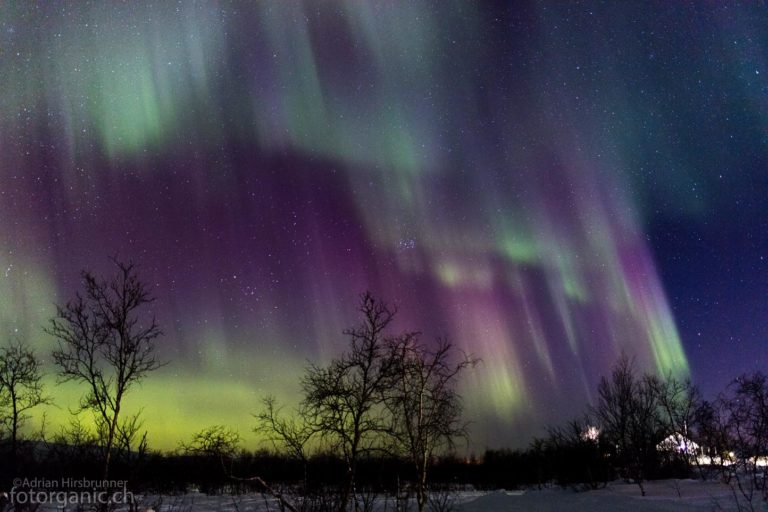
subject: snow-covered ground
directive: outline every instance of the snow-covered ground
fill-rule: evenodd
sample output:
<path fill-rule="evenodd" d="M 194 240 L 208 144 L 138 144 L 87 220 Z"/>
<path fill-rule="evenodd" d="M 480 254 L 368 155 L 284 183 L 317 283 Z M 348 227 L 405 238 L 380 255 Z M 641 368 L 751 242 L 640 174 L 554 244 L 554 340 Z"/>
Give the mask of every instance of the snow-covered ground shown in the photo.
<path fill-rule="evenodd" d="M 519 512 L 549 512 L 562 511 L 585 512 L 652 512 L 725 511 L 738 510 L 733 493 L 728 486 L 715 482 L 707 482 L 688 480 L 667 480 L 646 483 L 646 496 L 641 496 L 637 485 L 613 483 L 603 490 L 583 492 L 576 492 L 559 489 L 536 491 L 528 491 L 518 496 L 511 496 L 503 492 L 492 492 L 461 505 L 457 510 L 463 512 Z M 754 502 L 754 510 L 762 511 L 762 503 L 757 498 Z"/>
<path fill-rule="evenodd" d="M 643 512 L 738 511 L 732 490 L 726 485 L 712 481 L 684 480 L 664 480 L 645 483 L 647 496 L 641 496 L 637 484 L 612 483 L 607 488 L 595 491 L 578 492 L 556 488 L 552 489 L 520 491 L 464 492 L 450 496 L 456 512 L 560 512 L 564 511 L 581 512 Z M 179 497 L 163 497 L 162 508 L 169 512 L 259 512 L 278 509 L 272 500 L 266 500 L 261 495 L 229 496 L 217 496 L 213 497 L 198 494 Z M 382 498 L 377 502 L 377 511 L 395 511 L 393 502 Z M 756 497 L 753 510 L 762 511 L 764 505 Z"/>
<path fill-rule="evenodd" d="M 646 483 L 646 496 L 642 497 L 636 484 L 612 483 L 602 490 L 578 492 L 556 488 L 540 490 L 515 491 L 463 492 L 447 495 L 452 503 L 452 508 L 439 510 L 451 510 L 455 512 L 638 512 L 738 511 L 733 492 L 727 485 L 711 481 L 681 480 L 665 480 Z M 139 511 L 168 512 L 263 512 L 280 510 L 274 499 L 257 494 L 209 496 L 198 492 L 177 496 L 146 496 L 140 498 Z M 375 511 L 380 512 L 395 512 L 394 500 L 381 497 L 376 500 Z M 756 496 L 753 506 L 755 511 L 768 511 L 768 507 Z"/>

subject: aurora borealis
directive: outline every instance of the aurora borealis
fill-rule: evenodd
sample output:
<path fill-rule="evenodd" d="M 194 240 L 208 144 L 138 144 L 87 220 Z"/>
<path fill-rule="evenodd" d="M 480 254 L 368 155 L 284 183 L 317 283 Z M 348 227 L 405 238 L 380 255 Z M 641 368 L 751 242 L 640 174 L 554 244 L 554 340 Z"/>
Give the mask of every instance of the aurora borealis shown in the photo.
<path fill-rule="evenodd" d="M 422 331 L 427 339 L 443 335 L 484 362 L 465 379 L 463 390 L 475 448 L 522 444 L 545 424 L 579 415 L 596 384 L 622 351 L 635 356 L 642 369 L 691 377 L 709 392 L 742 372 L 766 368 L 768 357 L 768 16 L 764 5 L 726 3 L 478 2 L 448 0 L 407 2 L 0 2 L 0 334 L 26 340 L 46 358 L 54 343 L 41 331 L 54 307 L 75 293 L 81 268 L 110 273 L 109 255 L 135 259 L 158 298 L 153 311 L 164 331 L 159 355 L 170 362 L 129 395 L 130 408 L 142 407 L 151 445 L 168 449 L 195 430 L 215 422 L 234 426 L 252 443 L 253 416 L 261 397 L 272 393 L 289 406 L 296 401 L 300 375 L 307 362 L 330 359 L 346 346 L 342 330 L 355 323 L 355 299 L 366 289 L 398 306 L 397 328 Z M 80 390 L 58 385 L 49 421 L 65 421 Z"/>

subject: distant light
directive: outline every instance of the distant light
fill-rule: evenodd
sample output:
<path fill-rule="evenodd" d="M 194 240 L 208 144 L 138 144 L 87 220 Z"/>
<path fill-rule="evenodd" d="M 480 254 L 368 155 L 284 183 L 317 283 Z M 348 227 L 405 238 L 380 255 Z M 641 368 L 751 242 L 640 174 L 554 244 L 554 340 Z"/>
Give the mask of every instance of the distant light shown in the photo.
<path fill-rule="evenodd" d="M 600 429 L 595 426 L 589 426 L 581 433 L 582 440 L 597 441 L 599 437 L 600 433 Z"/>

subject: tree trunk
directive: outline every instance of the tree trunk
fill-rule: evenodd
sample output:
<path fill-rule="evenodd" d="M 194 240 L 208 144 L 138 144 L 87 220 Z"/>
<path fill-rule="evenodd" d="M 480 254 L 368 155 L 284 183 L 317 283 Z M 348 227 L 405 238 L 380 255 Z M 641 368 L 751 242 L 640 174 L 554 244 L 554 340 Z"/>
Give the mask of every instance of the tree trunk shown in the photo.
<path fill-rule="evenodd" d="M 118 420 L 118 416 L 120 411 L 120 396 L 118 396 L 115 401 L 116 405 L 113 417 L 109 423 L 109 428 L 105 450 L 105 454 L 103 472 L 103 479 L 107 480 L 109 475 L 109 471 L 111 459 L 111 454 Z"/>
<path fill-rule="evenodd" d="M 13 409 L 12 414 L 12 422 L 11 445 L 11 468 L 15 475 L 17 468 L 17 446 L 18 430 L 19 416 L 17 400 L 15 393 L 12 397 L 12 405 Z"/>
<path fill-rule="evenodd" d="M 418 468 L 417 495 L 417 506 L 419 512 L 423 512 L 424 508 L 426 507 L 428 498 L 427 487 L 427 465 L 426 454 L 419 464 Z"/>
<path fill-rule="evenodd" d="M 343 488 L 341 498 L 339 505 L 339 512 L 346 512 L 348 503 L 352 497 L 355 507 L 357 511 L 357 505 L 356 500 L 354 497 L 355 489 L 356 467 L 355 461 L 349 463 L 347 471 L 347 479 Z"/>
<path fill-rule="evenodd" d="M 13 405 L 12 422 L 12 433 L 11 446 L 12 456 L 15 461 L 17 452 L 17 443 L 19 415 L 18 411 L 17 400 L 14 395 L 12 398 Z"/>

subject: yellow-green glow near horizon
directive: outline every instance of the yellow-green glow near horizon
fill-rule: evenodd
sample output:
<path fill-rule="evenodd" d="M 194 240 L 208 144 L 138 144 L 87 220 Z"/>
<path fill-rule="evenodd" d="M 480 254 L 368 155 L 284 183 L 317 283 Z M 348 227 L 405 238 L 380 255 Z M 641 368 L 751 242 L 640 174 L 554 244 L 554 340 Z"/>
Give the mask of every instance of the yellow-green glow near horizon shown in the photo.
<path fill-rule="evenodd" d="M 299 389 L 298 382 L 306 364 L 302 359 L 276 350 L 279 354 L 266 359 L 261 354 L 248 352 L 228 355 L 225 360 L 219 362 L 217 371 L 175 368 L 171 365 L 164 367 L 133 388 L 125 398 L 123 414 L 133 414 L 140 411 L 151 447 L 167 451 L 177 449 L 180 442 L 187 440 L 203 427 L 215 424 L 226 424 L 240 433 L 248 447 L 254 448 L 262 445 L 264 440 L 252 432 L 256 422 L 252 415 L 259 411 L 264 397 L 273 396 L 290 412 Z M 53 405 L 40 407 L 34 420 L 26 427 L 29 432 L 39 431 L 41 415 L 45 414 L 47 435 L 55 434 L 60 426 L 69 424 L 85 388 L 73 382 L 58 383 L 55 366 L 47 365 L 44 383 L 48 393 L 54 400 Z M 93 412 L 83 411 L 77 416 L 87 425 L 92 424 Z M 269 373 L 271 377 L 267 380 L 262 376 Z"/>

